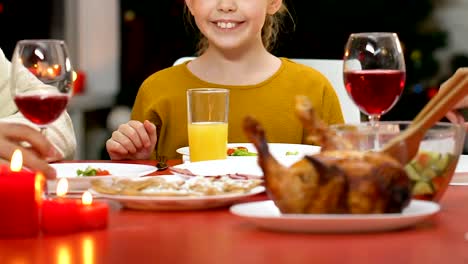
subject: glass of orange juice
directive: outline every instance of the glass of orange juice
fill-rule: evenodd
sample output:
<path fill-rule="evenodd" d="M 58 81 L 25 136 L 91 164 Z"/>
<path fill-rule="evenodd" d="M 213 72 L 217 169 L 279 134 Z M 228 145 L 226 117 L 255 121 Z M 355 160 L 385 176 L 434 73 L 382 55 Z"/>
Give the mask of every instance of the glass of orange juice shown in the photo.
<path fill-rule="evenodd" d="M 198 88 L 187 90 L 188 127 L 188 134 L 190 157 L 191 162 L 207 160 L 226 159 L 227 153 L 228 129 L 229 97 L 229 90 L 217 88 Z"/>

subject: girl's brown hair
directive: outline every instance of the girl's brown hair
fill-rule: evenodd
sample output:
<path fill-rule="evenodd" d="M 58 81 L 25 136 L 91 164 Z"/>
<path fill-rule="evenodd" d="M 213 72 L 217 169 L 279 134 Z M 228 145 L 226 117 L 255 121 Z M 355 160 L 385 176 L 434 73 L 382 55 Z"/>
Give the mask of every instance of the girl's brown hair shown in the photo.
<path fill-rule="evenodd" d="M 282 5 L 278 11 L 273 15 L 267 15 L 262 30 L 262 40 L 263 44 L 267 50 L 271 52 L 274 49 L 278 36 L 283 25 L 283 20 L 285 16 L 289 16 L 292 20 L 292 16 L 284 3 Z M 206 38 L 198 29 L 195 25 L 194 17 L 191 14 L 187 6 L 185 4 L 184 11 L 184 15 L 185 19 L 191 27 L 197 31 L 199 35 L 199 40 L 197 46 L 197 54 L 198 56 L 204 53 L 208 47 L 208 42 Z"/>

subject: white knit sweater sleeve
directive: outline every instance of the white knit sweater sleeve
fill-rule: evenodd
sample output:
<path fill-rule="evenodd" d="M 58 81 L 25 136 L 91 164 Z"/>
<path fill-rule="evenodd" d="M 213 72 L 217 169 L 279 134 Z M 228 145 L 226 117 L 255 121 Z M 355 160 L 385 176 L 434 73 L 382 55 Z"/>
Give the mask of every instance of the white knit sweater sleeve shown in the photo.
<path fill-rule="evenodd" d="M 7 59 L 1 49 L 0 50 L 0 122 L 13 122 L 26 124 L 37 129 L 40 129 L 24 117 L 18 110 L 14 102 L 10 88 L 11 83 L 10 82 L 11 73 L 10 72 L 11 64 Z M 73 159 L 76 148 L 76 140 L 73 125 L 67 112 L 65 111 L 58 119 L 47 127 L 46 135 L 51 142 L 62 154 L 64 159 Z M 17 76 L 17 82 L 20 83 L 22 89 L 28 90 L 37 89 L 45 84 L 42 83 L 26 70 Z"/>

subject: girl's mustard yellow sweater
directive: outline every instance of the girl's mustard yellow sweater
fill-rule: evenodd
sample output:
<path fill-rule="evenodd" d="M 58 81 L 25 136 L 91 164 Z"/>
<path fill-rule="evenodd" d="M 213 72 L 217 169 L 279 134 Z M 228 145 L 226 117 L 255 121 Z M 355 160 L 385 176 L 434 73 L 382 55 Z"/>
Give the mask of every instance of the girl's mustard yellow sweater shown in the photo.
<path fill-rule="evenodd" d="M 321 73 L 307 66 L 293 62 L 285 58 L 281 58 L 282 64 L 279 70 L 272 76 L 263 82 L 253 85 L 238 86 L 222 85 L 203 81 L 191 73 L 187 67 L 188 62 L 159 71 L 153 74 L 144 81 L 139 90 L 132 111 L 132 119 L 142 121 L 146 119 L 154 123 L 157 128 L 158 137 L 156 150 L 157 154 L 166 156 L 170 158 L 177 158 L 176 148 L 188 146 L 186 90 L 192 88 L 225 88 L 230 90 L 229 126 L 228 135 L 228 142 L 233 143 L 248 142 L 242 128 L 242 122 L 245 116 L 250 115 L 258 119 L 265 129 L 268 142 L 287 143 L 303 143 L 304 135 L 303 128 L 295 113 L 295 95 L 305 95 L 310 99 L 322 119 L 329 124 L 343 123 L 343 118 L 339 102 L 334 90 L 328 80 Z"/>

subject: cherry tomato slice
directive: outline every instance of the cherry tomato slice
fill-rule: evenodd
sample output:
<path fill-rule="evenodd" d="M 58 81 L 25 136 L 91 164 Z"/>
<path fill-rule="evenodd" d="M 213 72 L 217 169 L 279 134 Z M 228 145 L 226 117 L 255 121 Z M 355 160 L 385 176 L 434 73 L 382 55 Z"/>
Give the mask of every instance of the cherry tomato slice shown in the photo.
<path fill-rule="evenodd" d="M 110 172 L 108 170 L 98 169 L 96 171 L 96 176 L 101 176 L 110 175 Z"/>
<path fill-rule="evenodd" d="M 233 152 L 234 154 L 235 149 L 233 148 L 228 148 L 227 153 L 228 156 L 232 156 Z"/>

